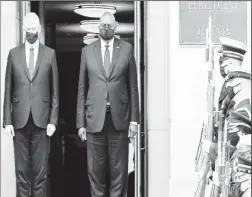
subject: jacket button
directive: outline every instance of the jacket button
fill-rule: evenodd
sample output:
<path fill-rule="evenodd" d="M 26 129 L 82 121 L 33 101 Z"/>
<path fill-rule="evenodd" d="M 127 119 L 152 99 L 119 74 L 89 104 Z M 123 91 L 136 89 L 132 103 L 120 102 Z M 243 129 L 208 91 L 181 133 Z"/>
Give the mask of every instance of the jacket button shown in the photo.
<path fill-rule="evenodd" d="M 32 86 L 32 83 L 29 84 Z"/>

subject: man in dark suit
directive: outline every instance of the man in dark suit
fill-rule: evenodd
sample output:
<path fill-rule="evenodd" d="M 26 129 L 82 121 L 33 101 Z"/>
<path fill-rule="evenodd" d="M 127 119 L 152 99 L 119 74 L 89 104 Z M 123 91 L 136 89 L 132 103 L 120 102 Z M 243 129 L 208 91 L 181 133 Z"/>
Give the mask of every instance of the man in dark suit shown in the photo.
<path fill-rule="evenodd" d="M 14 140 L 15 162 L 17 187 L 17 197 L 28 197 L 31 195 L 35 197 L 46 197 L 46 189 L 47 169 L 49 146 L 49 137 L 55 132 L 58 119 L 58 110 L 59 106 L 58 97 L 58 75 L 55 51 L 41 44 L 38 39 L 41 28 L 38 16 L 34 13 L 28 13 L 24 18 L 23 25 L 23 29 L 26 34 L 26 39 L 25 43 L 10 50 L 7 63 L 5 82 L 5 90 L 3 118 L 3 123 L 6 131 Z"/>
<path fill-rule="evenodd" d="M 82 140 L 87 139 L 87 153 L 88 171 L 91 188 L 91 193 L 93 197 L 100 197 L 105 196 L 105 191 L 109 189 L 109 197 L 127 197 L 128 167 L 128 137 L 133 138 L 137 132 L 137 126 L 139 119 L 139 100 L 137 82 L 137 72 L 133 49 L 132 45 L 122 40 L 114 38 L 114 33 L 116 25 L 114 16 L 106 11 L 100 19 L 100 39 L 83 48 L 81 58 L 77 104 L 77 123 L 78 133 Z M 106 173 L 108 169 L 109 183 L 106 182 Z"/>

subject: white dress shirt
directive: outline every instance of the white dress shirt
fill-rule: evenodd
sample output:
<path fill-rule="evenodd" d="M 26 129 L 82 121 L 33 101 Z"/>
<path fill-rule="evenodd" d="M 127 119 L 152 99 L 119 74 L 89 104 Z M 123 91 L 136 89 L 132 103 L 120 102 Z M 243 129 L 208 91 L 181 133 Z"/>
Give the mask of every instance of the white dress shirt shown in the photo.
<path fill-rule="evenodd" d="M 39 40 L 38 40 L 33 44 L 28 43 L 27 39 L 25 42 L 25 46 L 26 60 L 28 70 L 29 68 L 29 60 L 30 52 L 30 48 L 34 48 L 34 68 L 35 70 L 36 61 L 37 63 L 38 52 L 39 44 Z"/>
<path fill-rule="evenodd" d="M 108 43 L 102 39 L 100 39 L 101 41 L 101 51 L 102 55 L 103 65 L 104 67 L 104 58 L 106 49 L 106 45 L 109 45 L 109 49 L 108 47 L 110 54 L 110 62 L 112 62 L 113 50 L 114 40 L 114 36 L 109 43 Z"/>
<path fill-rule="evenodd" d="M 108 47 L 110 54 L 110 62 L 112 62 L 113 50 L 114 40 L 114 36 L 109 43 L 108 43 L 102 39 L 100 39 L 101 41 L 101 51 L 102 55 L 103 65 L 104 67 L 104 58 L 106 49 L 106 45 L 109 45 L 109 49 Z M 130 123 L 137 125 L 137 122 L 131 121 Z M 110 103 L 106 103 L 109 105 L 110 105 Z"/>

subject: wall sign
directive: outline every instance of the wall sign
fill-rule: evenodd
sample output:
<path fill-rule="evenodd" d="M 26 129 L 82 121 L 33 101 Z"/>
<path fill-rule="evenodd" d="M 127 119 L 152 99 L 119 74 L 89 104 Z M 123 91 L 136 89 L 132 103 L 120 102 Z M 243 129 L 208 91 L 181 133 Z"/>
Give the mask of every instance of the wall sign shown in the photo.
<path fill-rule="evenodd" d="M 179 7 L 180 11 L 180 45 L 201 45 L 205 44 L 206 36 L 206 28 L 208 24 L 208 17 L 212 16 L 213 25 L 212 30 L 212 36 L 214 44 L 220 44 L 218 37 L 224 36 L 225 37 L 229 37 L 240 41 L 246 43 L 247 41 L 247 1 L 180 1 Z"/>

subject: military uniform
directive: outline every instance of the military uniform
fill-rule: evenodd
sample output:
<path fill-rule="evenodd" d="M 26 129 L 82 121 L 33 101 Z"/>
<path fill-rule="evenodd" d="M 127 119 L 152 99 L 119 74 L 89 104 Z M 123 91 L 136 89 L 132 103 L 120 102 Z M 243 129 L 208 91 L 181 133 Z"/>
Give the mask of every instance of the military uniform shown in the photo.
<path fill-rule="evenodd" d="M 241 89 L 234 96 L 232 100 L 228 101 L 224 99 L 224 102 L 230 102 L 225 105 L 232 106 L 226 114 L 226 126 L 228 131 L 229 139 L 232 142 L 236 141 L 236 137 L 233 136 L 238 136 L 238 142 L 236 145 L 236 149 L 231 158 L 230 157 L 231 167 L 230 193 L 229 197 L 244 197 L 251 196 L 251 139 L 251 92 L 250 85 L 251 81 L 251 77 L 248 73 L 236 72 L 229 74 L 226 80 L 228 86 L 234 87 L 239 81 L 239 85 L 241 85 Z M 231 74 L 232 74 L 233 78 L 230 78 Z M 240 96 L 240 99 L 236 99 L 236 98 Z M 242 96 L 239 95 L 242 94 Z"/>
<path fill-rule="evenodd" d="M 224 129 L 227 129 L 228 134 L 227 138 L 231 145 L 229 150 L 230 156 L 229 160 L 231 165 L 230 170 L 230 180 L 229 197 L 246 197 L 251 196 L 251 76 L 249 73 L 242 71 L 237 65 L 237 70 L 230 71 L 225 75 L 223 67 L 220 72 L 225 79 L 219 98 L 219 109 L 225 114 L 225 120 Z M 222 45 L 220 52 L 222 54 L 220 58 L 220 65 L 223 66 L 222 62 L 230 58 L 239 59 L 237 60 L 243 61 L 243 56 L 246 52 L 246 50 L 242 44 L 234 40 L 227 38 L 220 38 Z M 217 143 L 212 143 L 208 150 L 210 157 L 216 159 L 218 151 Z"/>

